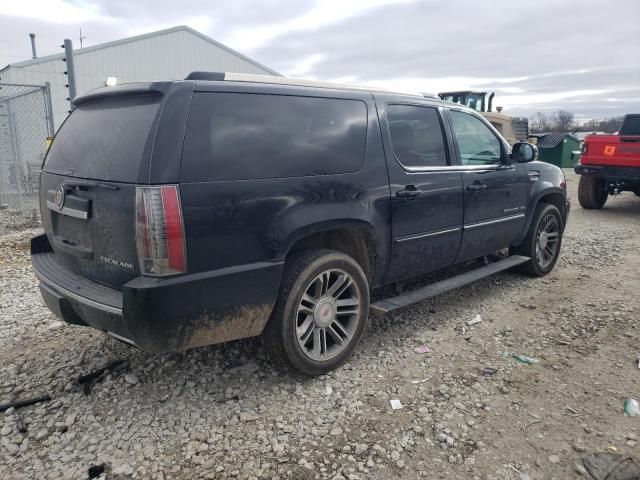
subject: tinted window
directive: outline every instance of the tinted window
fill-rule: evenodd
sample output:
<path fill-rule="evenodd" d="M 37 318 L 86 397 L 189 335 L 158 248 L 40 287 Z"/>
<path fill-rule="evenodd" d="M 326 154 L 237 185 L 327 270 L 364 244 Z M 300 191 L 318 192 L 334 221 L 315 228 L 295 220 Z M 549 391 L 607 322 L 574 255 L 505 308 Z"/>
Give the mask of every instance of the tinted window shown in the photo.
<path fill-rule="evenodd" d="M 275 95 L 224 93 L 196 93 L 191 108 L 185 140 L 181 177 L 183 181 L 222 180 L 287 177 L 352 172 L 358 171 L 362 165 L 365 145 L 367 114 L 366 106 L 362 101 Z"/>
<path fill-rule="evenodd" d="M 453 125 L 453 129 L 457 140 L 462 164 L 469 165 L 498 164 L 501 160 L 501 143 L 494 133 L 481 120 L 470 114 L 455 110 L 451 110 L 451 116 Z"/>
<path fill-rule="evenodd" d="M 626 135 L 633 136 L 640 135 L 640 115 L 636 116 L 636 115 L 632 116 L 630 115 L 625 118 L 619 133 L 621 135 Z"/>
<path fill-rule="evenodd" d="M 447 166 L 447 158 L 441 123 L 437 109 L 429 107 L 402 105 L 387 105 L 387 117 L 394 153 L 399 162 L 406 167 Z"/>
<path fill-rule="evenodd" d="M 152 127 L 160 102 L 159 97 L 146 96 L 112 99 L 80 106 L 74 110 L 57 133 L 49 151 L 44 168 L 48 172 L 84 178 L 130 182 L 137 182 L 146 142 L 151 133 Z"/>

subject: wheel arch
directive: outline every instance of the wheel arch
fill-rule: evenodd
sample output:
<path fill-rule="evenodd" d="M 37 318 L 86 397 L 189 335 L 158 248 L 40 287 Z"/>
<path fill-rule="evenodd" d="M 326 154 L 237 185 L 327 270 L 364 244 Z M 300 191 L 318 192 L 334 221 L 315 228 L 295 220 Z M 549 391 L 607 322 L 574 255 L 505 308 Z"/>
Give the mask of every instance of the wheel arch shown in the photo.
<path fill-rule="evenodd" d="M 564 189 L 560 187 L 548 187 L 534 195 L 529 204 L 530 205 L 524 227 L 518 240 L 513 244 L 514 246 L 519 245 L 524 241 L 534 219 L 535 211 L 540 203 L 547 203 L 556 206 L 559 210 L 561 215 L 564 231 L 568 214 L 568 207 L 566 203 L 566 193 Z"/>
<path fill-rule="evenodd" d="M 309 225 L 293 234 L 290 238 L 286 248 L 282 252 L 285 259 L 293 253 L 305 250 L 325 248 L 338 251 L 346 254 L 353 258 L 362 268 L 370 285 L 375 283 L 381 272 L 379 251 L 373 226 L 363 221 L 355 220 L 351 221 L 325 222 L 319 224 Z"/>
<path fill-rule="evenodd" d="M 559 187 L 544 189 L 543 191 L 538 193 L 531 205 L 530 213 L 526 222 L 525 235 L 528 231 L 534 218 L 534 214 L 539 204 L 544 203 L 550 204 L 556 206 L 560 212 L 563 224 L 563 231 L 566 225 L 567 215 L 568 214 L 566 200 L 566 194 L 565 190 Z"/>

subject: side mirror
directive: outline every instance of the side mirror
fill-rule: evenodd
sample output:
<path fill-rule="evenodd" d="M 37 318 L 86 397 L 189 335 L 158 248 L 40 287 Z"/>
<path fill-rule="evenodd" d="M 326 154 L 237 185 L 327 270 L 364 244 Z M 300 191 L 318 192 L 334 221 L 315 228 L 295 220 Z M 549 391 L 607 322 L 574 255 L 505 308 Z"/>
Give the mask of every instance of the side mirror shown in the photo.
<path fill-rule="evenodd" d="M 525 163 L 537 160 L 538 156 L 538 147 L 530 143 L 522 142 L 518 142 L 513 145 L 512 150 L 511 157 L 515 160 L 520 163 Z"/>

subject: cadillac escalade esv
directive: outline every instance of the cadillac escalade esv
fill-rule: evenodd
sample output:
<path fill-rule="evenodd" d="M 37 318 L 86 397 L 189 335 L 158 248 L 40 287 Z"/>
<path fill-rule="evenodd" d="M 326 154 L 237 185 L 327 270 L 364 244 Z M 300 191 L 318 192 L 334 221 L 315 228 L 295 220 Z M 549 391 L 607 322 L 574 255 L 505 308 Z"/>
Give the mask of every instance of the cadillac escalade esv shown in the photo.
<path fill-rule="evenodd" d="M 167 353 L 261 334 L 274 358 L 311 376 L 328 371 L 347 359 L 362 335 L 370 311 L 387 312 L 515 266 L 537 277 L 549 273 L 557 261 L 569 209 L 562 170 L 536 161 L 537 149 L 526 142 L 511 147 L 482 116 L 463 106 L 415 95 L 275 77 L 195 72 L 182 81 L 133 84 L 96 89 L 74 100 L 76 106 L 57 134 L 46 156 L 40 180 L 40 205 L 45 233 L 31 240 L 32 261 L 47 306 L 68 323 L 94 327 L 147 351 Z M 453 277 L 370 304 L 371 290 L 456 265 L 468 267 Z"/>

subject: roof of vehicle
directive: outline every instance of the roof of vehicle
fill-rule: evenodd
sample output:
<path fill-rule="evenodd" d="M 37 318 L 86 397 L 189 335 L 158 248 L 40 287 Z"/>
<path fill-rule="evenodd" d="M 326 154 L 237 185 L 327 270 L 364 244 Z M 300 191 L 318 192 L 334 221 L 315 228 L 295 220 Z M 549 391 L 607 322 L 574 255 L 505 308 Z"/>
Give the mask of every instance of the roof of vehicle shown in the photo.
<path fill-rule="evenodd" d="M 184 80 L 207 81 L 228 81 L 290 86 L 318 88 L 376 93 L 394 94 L 408 96 L 433 99 L 438 100 L 433 97 L 426 97 L 423 93 L 403 91 L 396 91 L 372 86 L 345 84 L 316 80 L 275 76 L 226 72 L 192 72 Z"/>
<path fill-rule="evenodd" d="M 235 84 L 250 84 L 276 87 L 285 86 L 323 90 L 324 89 L 348 91 L 373 94 L 388 95 L 394 97 L 393 101 L 424 101 L 430 104 L 447 105 L 457 108 L 473 111 L 466 106 L 441 100 L 437 97 L 421 93 L 396 91 L 370 86 L 344 84 L 306 79 L 227 72 L 192 72 L 184 80 L 172 81 L 126 83 L 113 86 L 100 87 L 86 92 L 74 99 L 74 104 L 78 105 L 94 101 L 102 98 L 123 95 L 158 94 L 166 93 L 172 84 L 190 81 L 195 82 L 203 87 L 220 82 L 229 82 Z"/>

